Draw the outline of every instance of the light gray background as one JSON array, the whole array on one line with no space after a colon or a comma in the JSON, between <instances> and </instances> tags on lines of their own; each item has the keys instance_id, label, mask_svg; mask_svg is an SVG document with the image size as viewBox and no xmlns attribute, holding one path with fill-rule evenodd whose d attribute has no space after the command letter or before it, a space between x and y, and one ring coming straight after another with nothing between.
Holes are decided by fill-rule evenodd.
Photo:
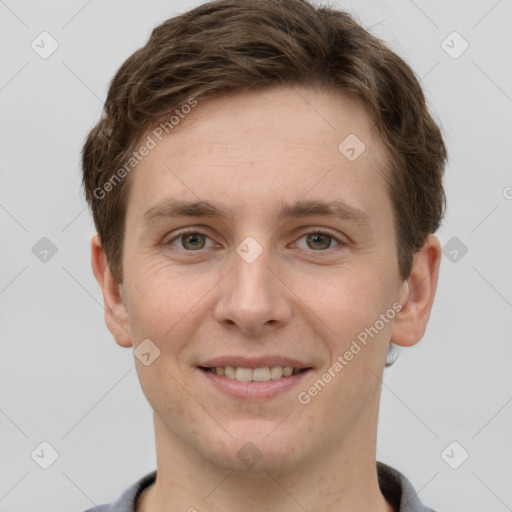
<instances>
[{"instance_id":1,"label":"light gray background","mask_svg":"<svg viewBox=\"0 0 512 512\"><path fill-rule=\"evenodd\" d=\"M104 325L101 294L89 265L89 241L94 229L80 191L79 156L85 135L99 117L109 81L123 61L146 41L153 26L200 3L195 1L65 1L0 0L1 73L0 80L1 123L0 256L0 512L81 511L96 504L113 501L131 483L156 467L151 411L139 387L131 351L119 348ZM450 158L445 181L449 205L447 217L439 234L442 245L455 236L469 249L455 264L444 255L437 297L426 337L415 348L403 349L395 366L385 371L377 458L399 469L411 480L424 503L441 512L512 511L511 429L512 409L510 316L512 307L511 232L512 193L511 152L512 99L511 60L512 0L450 1L397 0L393 2L338 2L406 59L421 78L433 111L443 126ZM42 59L30 46L42 31L48 31L60 46L48 59ZM46 471L30 457L43 440L51 444L60 456ZM470 455L458 469L451 469L440 454L454 440ZM459 58L450 57L440 44L455 30L470 44ZM57 247L58 253L43 264L31 250L42 237L48 237ZM452 464L461 457L461 447L449 452ZM460 50L462 41L453 38L444 43Z\"/></svg>"}]
</instances>

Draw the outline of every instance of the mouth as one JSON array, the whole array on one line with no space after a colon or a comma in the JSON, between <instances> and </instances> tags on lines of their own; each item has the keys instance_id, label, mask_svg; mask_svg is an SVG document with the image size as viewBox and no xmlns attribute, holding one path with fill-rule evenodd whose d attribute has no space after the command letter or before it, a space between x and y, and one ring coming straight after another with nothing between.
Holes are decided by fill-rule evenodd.
<instances>
[{"instance_id":1,"label":"mouth","mask_svg":"<svg viewBox=\"0 0 512 512\"><path fill-rule=\"evenodd\" d=\"M201 373L207 380L209 387L235 398L249 400L260 400L272 398L296 386L302 381L313 371L312 367L301 368L289 366L268 366L252 368L247 367L219 366L212 367L204 366L197 366Z\"/></svg>"},{"instance_id":2,"label":"mouth","mask_svg":"<svg viewBox=\"0 0 512 512\"><path fill-rule=\"evenodd\" d=\"M232 380L236 380L240 382L267 382L271 380L276 380L282 378L286 378L306 371L312 368L294 368L290 366L278 366L253 368L226 366L206 367L198 366L201 370L225 377Z\"/></svg>"}]
</instances>

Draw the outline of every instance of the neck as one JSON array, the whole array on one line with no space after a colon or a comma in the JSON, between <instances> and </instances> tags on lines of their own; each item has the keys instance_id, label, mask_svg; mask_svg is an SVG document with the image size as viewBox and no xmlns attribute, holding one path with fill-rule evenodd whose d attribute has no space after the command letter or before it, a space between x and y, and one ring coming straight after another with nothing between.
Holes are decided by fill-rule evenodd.
<instances>
[{"instance_id":1,"label":"neck","mask_svg":"<svg viewBox=\"0 0 512 512\"><path fill-rule=\"evenodd\" d=\"M315 457L310 456L286 468L277 465L258 468L258 463L246 472L220 466L196 451L190 446L185 446L173 436L159 418L155 414L155 429L157 449L157 478L155 484L142 493L137 503L136 512L169 512L173 510L221 512L232 512L242 510L292 512L307 510L311 512L357 511L394 512L393 508L382 495L378 484L376 462L376 418L361 418L361 425L375 425L371 433L366 429L354 428L349 432L344 431L343 438L320 445Z\"/></svg>"}]
</instances>

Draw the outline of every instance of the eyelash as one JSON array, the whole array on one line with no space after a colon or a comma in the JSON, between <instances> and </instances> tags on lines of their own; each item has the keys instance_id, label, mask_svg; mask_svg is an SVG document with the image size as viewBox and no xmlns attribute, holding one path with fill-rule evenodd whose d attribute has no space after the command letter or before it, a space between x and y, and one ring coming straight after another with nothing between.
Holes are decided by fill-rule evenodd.
<instances>
[{"instance_id":1,"label":"eyelash","mask_svg":"<svg viewBox=\"0 0 512 512\"><path fill-rule=\"evenodd\" d=\"M349 244L341 240L329 232L318 229L314 230L303 233L300 237L299 240L308 235L320 234L329 236L333 240L338 244L333 247L330 247L326 249L316 251L312 249L309 250L312 252L324 253L336 249L336 247L341 248ZM172 245L172 242L179 239L184 236L195 234L202 235L208 238L210 238L208 235L200 231L196 230L189 229L184 231L179 232L173 237L165 242L164 245ZM205 249L189 250L183 248L178 248L184 251L192 253L201 251Z\"/></svg>"}]
</instances>

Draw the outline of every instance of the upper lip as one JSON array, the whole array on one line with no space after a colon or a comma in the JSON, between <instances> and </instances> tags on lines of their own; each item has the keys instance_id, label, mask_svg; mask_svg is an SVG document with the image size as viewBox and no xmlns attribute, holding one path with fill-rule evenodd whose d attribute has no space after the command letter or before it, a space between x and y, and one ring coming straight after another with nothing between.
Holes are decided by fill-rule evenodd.
<instances>
[{"instance_id":1,"label":"upper lip","mask_svg":"<svg viewBox=\"0 0 512 512\"><path fill-rule=\"evenodd\" d=\"M250 357L246 356L220 356L206 360L201 362L198 366L210 368L215 367L224 367L228 366L235 367L254 368L278 366L284 367L288 366L299 369L311 368L311 365L306 364L298 360L287 357L267 355L267 356Z\"/></svg>"}]
</instances>

